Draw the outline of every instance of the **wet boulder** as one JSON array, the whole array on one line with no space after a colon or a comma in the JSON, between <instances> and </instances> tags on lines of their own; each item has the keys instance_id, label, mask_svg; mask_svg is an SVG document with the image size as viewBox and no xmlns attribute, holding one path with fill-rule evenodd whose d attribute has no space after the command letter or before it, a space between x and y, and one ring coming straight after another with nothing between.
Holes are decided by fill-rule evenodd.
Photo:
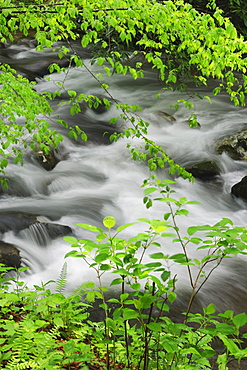
<instances>
[{"instance_id":1,"label":"wet boulder","mask_svg":"<svg viewBox=\"0 0 247 370\"><path fill-rule=\"evenodd\" d=\"M240 182L235 184L231 189L231 194L232 194L237 197L239 197L247 200L247 176L244 176Z\"/></svg>"},{"instance_id":2,"label":"wet boulder","mask_svg":"<svg viewBox=\"0 0 247 370\"><path fill-rule=\"evenodd\" d=\"M186 166L185 169L195 177L203 180L210 180L220 175L220 170L218 166L214 161L210 160L211 161L205 161L196 163L190 166Z\"/></svg>"},{"instance_id":3,"label":"wet boulder","mask_svg":"<svg viewBox=\"0 0 247 370\"><path fill-rule=\"evenodd\" d=\"M222 139L216 144L216 148L215 149L217 154L221 154L225 151L229 156L230 157L235 160L247 160L247 130L245 130L230 136Z\"/></svg>"},{"instance_id":4,"label":"wet boulder","mask_svg":"<svg viewBox=\"0 0 247 370\"><path fill-rule=\"evenodd\" d=\"M42 167L47 171L51 171L59 162L60 161L55 150L53 149L49 149L51 150L47 153L40 149L35 152L35 158Z\"/></svg>"},{"instance_id":5,"label":"wet boulder","mask_svg":"<svg viewBox=\"0 0 247 370\"><path fill-rule=\"evenodd\" d=\"M4 233L11 230L15 232L15 233L28 227L34 223L37 222L37 216L35 215L27 214L19 212L6 212L4 213L0 213L0 233Z\"/></svg>"},{"instance_id":6,"label":"wet boulder","mask_svg":"<svg viewBox=\"0 0 247 370\"><path fill-rule=\"evenodd\" d=\"M10 213L0 213L0 233L4 234L5 232L12 231L20 236L20 237L34 240L38 245L44 246L48 245L50 241L59 237L72 234L72 229L66 225L62 225L50 222L41 222L37 220L38 216L26 213L8 212Z\"/></svg>"},{"instance_id":7,"label":"wet boulder","mask_svg":"<svg viewBox=\"0 0 247 370\"><path fill-rule=\"evenodd\" d=\"M27 228L22 230L18 233L19 237L23 238L24 239L32 240L38 245L42 247L46 247L51 241L51 240L68 235L72 235L72 230L69 226L65 225L56 224L52 223L42 222L37 221L39 222L34 223Z\"/></svg>"},{"instance_id":8,"label":"wet boulder","mask_svg":"<svg viewBox=\"0 0 247 370\"><path fill-rule=\"evenodd\" d=\"M12 176L7 177L7 188L4 188L4 187L0 185L0 196L6 196L6 195L22 197L27 197L31 195L32 194L30 190L27 186L27 185L23 180L23 179L16 174L12 178ZM0 176L0 177L4 177L2 176Z\"/></svg>"},{"instance_id":9,"label":"wet boulder","mask_svg":"<svg viewBox=\"0 0 247 370\"><path fill-rule=\"evenodd\" d=\"M0 241L0 263L7 265L5 266L16 268L16 269L20 267L21 263L21 260L20 253L16 246L12 244L4 242L5 241Z\"/></svg>"},{"instance_id":10,"label":"wet boulder","mask_svg":"<svg viewBox=\"0 0 247 370\"><path fill-rule=\"evenodd\" d=\"M40 222L39 224L44 227L47 233L51 239L55 239L55 238L67 235L72 234L72 230L69 226L52 223L42 223Z\"/></svg>"}]
</instances>

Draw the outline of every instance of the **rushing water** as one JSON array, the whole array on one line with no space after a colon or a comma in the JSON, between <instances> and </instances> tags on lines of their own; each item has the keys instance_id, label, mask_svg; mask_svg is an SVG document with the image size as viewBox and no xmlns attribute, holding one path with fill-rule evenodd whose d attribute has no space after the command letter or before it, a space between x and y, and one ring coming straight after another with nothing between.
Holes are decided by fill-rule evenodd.
<instances>
[{"instance_id":1,"label":"rushing water","mask_svg":"<svg viewBox=\"0 0 247 370\"><path fill-rule=\"evenodd\" d=\"M77 125L87 132L89 139L87 143L73 141L66 136L59 150L60 161L52 171L46 171L27 150L25 165L21 168L14 165L8 166L7 175L13 181L12 190L0 197L1 213L12 212L21 212L25 214L38 215L39 221L69 226L76 237L89 237L93 235L74 224L78 222L101 226L103 217L111 215L116 218L118 225L136 221L140 217L163 219L163 213L167 212L165 205L156 203L153 207L147 210L143 204L143 190L140 186L150 174L146 164L132 161L125 144L131 140L123 139L109 145L108 138L105 132L113 132L115 127L108 124L110 117L119 114L114 107L101 114L83 106L81 113L70 117L68 105L57 105L63 101L63 97L53 102L54 116L58 115L70 125ZM221 168L221 177L212 182L204 182L197 180L193 184L179 178L174 188L178 196L198 201L202 204L188 206L189 217L179 216L178 223L182 233L191 225L216 224L223 216L233 220L234 224L242 226L246 224L247 218L246 203L232 197L230 193L231 186L237 182L246 174L247 163L230 159L226 154L216 155L214 149L217 140L246 126L246 109L242 107L233 107L227 96L223 94L213 99L211 104L206 100L194 98L195 112L201 125L201 129L190 129L186 121L190 113L182 106L176 111L169 107L179 99L190 99L186 93L164 91L154 71L149 70L143 79L135 81L130 77L115 75L109 79L105 75L105 81L110 84L110 93L119 101L132 104L139 104L142 108L141 117L150 122L149 137L158 144L162 145L173 159L184 166L206 159L213 159ZM3 240L17 245L21 253L23 263L31 267L23 278L30 285L58 278L64 262L64 256L70 249L70 245L64 241L62 237L52 238L42 224L34 224L17 233L13 228L1 236ZM202 294L203 305L213 301L222 309L227 308L233 303L234 309L244 309L247 295L246 288L246 261L242 258L238 260L228 260L210 278ZM37 79L37 92L52 91L58 89L57 82L64 82L66 88L88 94L103 94L97 82L83 67L71 69L65 73L49 75L49 82L45 78ZM55 57L51 51L46 53L44 58L28 45L25 49L23 44L11 46L1 57L4 62L10 61L17 69L19 64L24 69L33 70L30 66ZM83 281L93 279L93 275L81 259L68 258L68 292ZM177 273L180 286L188 286L187 268L171 266L173 274ZM172 244L169 239L161 241L164 252L173 254L181 252L179 245ZM122 234L127 237L133 236L144 227L136 224ZM85 62L94 73L103 72L100 68L90 64L89 53L84 53ZM177 121L173 124L160 115L161 110L173 115ZM194 246L188 251L194 259L206 252L196 252ZM210 87L198 90L201 95L210 95ZM161 179L169 178L165 170L158 172ZM161 99L154 96L161 91ZM116 126L120 131L122 121ZM136 139L136 146L141 143ZM65 135L65 129L60 130Z\"/></svg>"}]
</instances>

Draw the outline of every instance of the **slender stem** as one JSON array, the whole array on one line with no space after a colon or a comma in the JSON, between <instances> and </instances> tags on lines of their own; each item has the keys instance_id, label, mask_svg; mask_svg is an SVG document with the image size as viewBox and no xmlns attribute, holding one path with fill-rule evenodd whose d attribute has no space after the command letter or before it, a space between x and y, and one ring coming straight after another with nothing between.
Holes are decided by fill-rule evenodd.
<instances>
[{"instance_id":1,"label":"slender stem","mask_svg":"<svg viewBox=\"0 0 247 370\"><path fill-rule=\"evenodd\" d=\"M124 337L126 349L126 353L127 359L128 369L130 369L132 368L130 364L129 346L128 341L128 333L127 324L127 320L124 320ZM123 280L122 285L122 294L124 294L125 290L125 282L124 280L125 276L123 275L121 276ZM123 304L123 308L125 308L124 302Z\"/></svg>"},{"instance_id":2,"label":"slender stem","mask_svg":"<svg viewBox=\"0 0 247 370\"><path fill-rule=\"evenodd\" d=\"M107 341L106 346L106 364L107 370L110 370L109 351L109 345ZM105 336L108 341L109 338L109 332L107 327L106 320L104 321L105 327Z\"/></svg>"},{"instance_id":3,"label":"slender stem","mask_svg":"<svg viewBox=\"0 0 247 370\"><path fill-rule=\"evenodd\" d=\"M188 315L191 309L192 304L197 294L198 294L202 287L207 281L213 272L219 265L224 257L224 253L219 260L217 257L213 259L207 261L203 264L198 273L195 280L193 288L187 308L184 321L183 323L185 324L187 323ZM208 274L198 288L197 289L197 284L202 271L209 262L212 262L216 260L218 260L218 263L210 270Z\"/></svg>"},{"instance_id":4,"label":"slender stem","mask_svg":"<svg viewBox=\"0 0 247 370\"><path fill-rule=\"evenodd\" d=\"M173 223L174 227L174 229L177 235L183 250L184 254L185 254L186 262L189 263L189 259L186 248L185 243L184 243L180 234L179 229L176 222L175 215L172 208L171 203L168 202L168 205L170 209ZM187 267L190 283L193 289L193 287L194 287L192 274L191 269L189 265L187 265Z\"/></svg>"},{"instance_id":5,"label":"slender stem","mask_svg":"<svg viewBox=\"0 0 247 370\"><path fill-rule=\"evenodd\" d=\"M149 351L148 347L150 339L149 337L148 339L148 331L147 324L149 324L151 320L153 307L153 302L150 307L148 320L146 326L143 320L142 321L142 325L144 328L144 352L143 356L141 356L138 366L138 370L140 367L140 365L143 358L144 360L143 370L147 370L148 368L148 351ZM152 288L152 296L156 295L155 294L155 284L153 281Z\"/></svg>"}]
</instances>

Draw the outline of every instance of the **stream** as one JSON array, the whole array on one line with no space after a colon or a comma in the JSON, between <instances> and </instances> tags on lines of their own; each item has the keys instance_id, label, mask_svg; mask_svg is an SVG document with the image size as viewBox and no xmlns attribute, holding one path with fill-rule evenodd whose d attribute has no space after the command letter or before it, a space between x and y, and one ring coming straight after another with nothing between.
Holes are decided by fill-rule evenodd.
<instances>
[{"instance_id":1,"label":"stream","mask_svg":"<svg viewBox=\"0 0 247 370\"><path fill-rule=\"evenodd\" d=\"M168 211L164 202L154 202L153 207L147 209L143 203L143 180L151 176L146 164L133 161L125 145L130 142L134 145L141 145L139 140L122 139L113 143L109 143L109 133L122 129L123 122L119 121L115 126L108 123L110 118L119 114L114 105L107 111L98 112L83 105L81 112L73 116L69 114L70 105L60 104L67 99L63 95L52 103L54 119L58 116L70 125L77 125L87 133L89 140L85 142L72 140L66 136L66 130L51 122L51 126L60 131L65 137L57 152L59 163L50 171L46 171L35 158L28 148L25 153L25 163L23 167L10 164L7 170L7 177L14 182L8 191L3 192L0 198L1 214L21 213L36 216L40 223L31 225L17 232L13 226L1 234L3 241L17 245L20 252L23 264L31 267L22 277L29 286L58 278L65 260L64 255L71 250L70 244L63 240L63 236L52 237L42 223L61 225L72 231L68 234L81 238L93 238L93 234L75 225L75 223L85 223L101 227L104 216L115 216L118 226L127 223L135 222L138 218L163 219L163 214ZM247 127L246 107L233 107L227 95L223 93L216 97L211 96L212 85L196 89L202 96L207 95L212 97L212 103L177 91L162 90L162 84L158 79L155 71L146 69L144 78L135 81L131 76L114 75L109 79L96 64L91 65L89 51L82 51L84 62L94 73L103 73L105 82L110 85L110 93L117 101L141 106L142 110L138 115L150 123L149 138L164 148L173 160L184 166L205 160L212 160L217 163L222 174L212 181L202 181L197 179L193 184L178 177L173 188L176 192L174 197L185 197L191 201L197 201L201 203L188 205L189 216L178 216L177 222L183 236L189 226L209 224L213 225L224 217L231 219L236 226L245 226L247 222L247 206L242 200L231 195L231 187L245 176L247 171L247 162L233 160L227 154L217 155L214 150L217 140ZM246 308L247 298L247 273L245 256L224 261L211 276L200 295L200 305L205 306L213 301L220 310L231 309L241 312ZM38 92L55 91L58 87L57 82L63 82L66 89L75 90L79 93L102 95L102 90L95 79L90 75L84 67L74 68L60 74L54 73L43 77L38 75L36 88ZM25 71L29 71L34 76L36 70L54 59L54 52L48 50L44 53L38 53L30 42L23 42L12 45L0 50L0 61L8 63L25 75ZM68 265L67 292L69 293L84 281L95 280L94 272L89 270L83 259L70 257L66 259ZM194 110L202 127L192 130L186 121L191 113L182 105L177 111L169 107L179 99L189 99L196 105ZM179 289L186 292L189 286L186 266L171 264L172 275L177 274ZM165 239L161 241L163 253L181 253L181 247L169 239ZM125 230L121 236L128 238L143 230L146 225L139 223ZM189 248L189 255L193 258L200 258L207 252L197 251L195 245ZM177 120L173 123L164 118L160 112L167 112ZM160 179L171 178L165 170L159 170ZM153 247L147 254L158 252L161 250ZM104 280L107 285L112 277L108 274ZM161 91L161 99L155 96Z\"/></svg>"}]
</instances>

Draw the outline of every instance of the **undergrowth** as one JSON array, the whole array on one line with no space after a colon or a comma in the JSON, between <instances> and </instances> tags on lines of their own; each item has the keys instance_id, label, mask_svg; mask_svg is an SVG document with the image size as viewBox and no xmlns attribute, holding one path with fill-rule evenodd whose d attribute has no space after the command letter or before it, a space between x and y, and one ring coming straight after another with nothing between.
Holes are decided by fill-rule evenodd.
<instances>
[{"instance_id":1,"label":"undergrowth","mask_svg":"<svg viewBox=\"0 0 247 370\"><path fill-rule=\"evenodd\" d=\"M247 233L245 228L235 227L229 219L224 219L214 225L190 226L186 235L181 235L177 222L177 216L188 216L187 206L193 203L184 198L177 199L172 197L171 180L161 181L154 177L144 182L144 202L149 208L153 201L163 202L167 207L162 220L140 218L138 222L146 225L145 230L128 239L120 238L122 234L135 223L131 223L117 227L115 218L110 216L104 218L102 228L82 223L77 225L96 234L94 239L78 239L74 237L65 237L66 242L71 243L72 249L65 257L82 258L95 272L97 279L93 281L83 282L79 288L69 296L65 296L67 267L65 262L58 280L28 289L18 276L26 269L22 267L15 277L9 277L8 268L1 264L0 329L0 358L1 368L6 370L37 369L41 370L60 369L130 369L134 370L163 369L167 370L184 369L228 369L228 363L234 358L241 370L241 359L247 356L247 351L242 345L247 336L241 329L247 322L247 313L236 314L230 310L218 314L212 303L197 314L191 313L191 307L195 298L223 259L245 253ZM170 317L170 311L178 293L179 277L173 276L170 268L171 264L180 264L187 269L190 291L183 321L175 323ZM165 254L161 243L167 239L181 246L181 253ZM98 310L103 312L104 319L98 322L93 322L88 313L89 307L100 303ZM189 257L188 250L189 244L206 251L202 260ZM110 273L112 277L110 286L104 286L104 276ZM112 287L119 292L117 297L111 298ZM55 283L54 294L48 287ZM153 200L153 194L159 194Z\"/></svg>"}]
</instances>

